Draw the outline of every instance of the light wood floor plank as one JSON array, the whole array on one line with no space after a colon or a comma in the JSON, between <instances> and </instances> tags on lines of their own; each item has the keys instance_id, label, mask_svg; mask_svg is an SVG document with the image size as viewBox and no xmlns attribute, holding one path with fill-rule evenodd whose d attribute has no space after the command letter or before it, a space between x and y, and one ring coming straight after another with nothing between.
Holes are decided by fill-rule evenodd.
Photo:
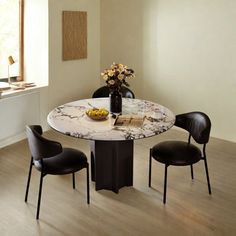
<instances>
[{"instance_id":1,"label":"light wood floor plank","mask_svg":"<svg viewBox=\"0 0 236 236\"><path fill-rule=\"evenodd\" d=\"M28 199L28 205L24 201L24 197L30 157L26 140L0 149L0 235L25 235L99 235L103 236L110 235L191 235L236 235L236 144L212 138L207 149L209 170L212 187L212 196L209 196L207 186L203 161L194 166L195 180L191 181L190 168L186 167L169 167L168 176L167 205L162 204L163 189L164 165L153 161L152 188L148 188L148 162L149 148L160 141L168 139L180 139L184 140L188 137L183 132L173 129L163 134L152 138L135 141L134 176L134 186L122 188L119 194L104 190L96 192L94 188L94 183L91 182L91 203L88 207L86 200L86 174L84 170L76 174L76 190L72 189L71 175L59 176L45 176L41 204L40 221L35 220L39 180L39 172L33 169L30 189ZM60 142L65 146L81 149L89 156L89 141L67 137L53 131L49 131L44 136Z\"/></svg>"}]
</instances>

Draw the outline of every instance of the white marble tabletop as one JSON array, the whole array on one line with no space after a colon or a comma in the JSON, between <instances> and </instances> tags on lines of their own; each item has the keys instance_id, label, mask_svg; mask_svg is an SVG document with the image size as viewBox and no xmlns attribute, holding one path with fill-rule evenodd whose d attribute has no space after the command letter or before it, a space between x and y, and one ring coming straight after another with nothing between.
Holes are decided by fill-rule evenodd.
<instances>
[{"instance_id":1,"label":"white marble tabletop","mask_svg":"<svg viewBox=\"0 0 236 236\"><path fill-rule=\"evenodd\" d=\"M47 118L48 124L54 129L64 134L75 137L92 140L130 140L139 139L153 136L164 132L172 127L175 121L175 115L167 108L156 103L144 100L126 98L122 98L122 115L134 115L145 116L144 122L140 127L128 126L114 126L115 119L113 119L110 113L106 120L98 121L90 119L85 112L92 107L89 104L95 107L101 108L103 107L109 110L109 98L97 98L93 99L89 99L79 100L59 106L50 112Z\"/></svg>"}]
</instances>

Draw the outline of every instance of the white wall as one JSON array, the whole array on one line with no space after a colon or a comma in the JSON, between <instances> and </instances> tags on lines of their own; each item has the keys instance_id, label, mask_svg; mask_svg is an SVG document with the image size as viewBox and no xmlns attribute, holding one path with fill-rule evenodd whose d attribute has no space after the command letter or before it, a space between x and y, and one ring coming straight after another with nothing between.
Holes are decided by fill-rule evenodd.
<instances>
[{"instance_id":1,"label":"white wall","mask_svg":"<svg viewBox=\"0 0 236 236\"><path fill-rule=\"evenodd\" d=\"M10 143L13 143L25 137L23 131L26 125L33 123L38 124L40 123L39 104L39 93L35 92L30 94L2 99L0 99L0 107L1 113L0 120L1 124L0 133L0 147L6 146Z\"/></svg>"},{"instance_id":2,"label":"white wall","mask_svg":"<svg viewBox=\"0 0 236 236\"><path fill-rule=\"evenodd\" d=\"M0 132L0 147L7 145L24 137L25 124L40 124L47 129L46 116L50 110L60 104L78 99L90 97L92 93L99 85L100 63L100 0L29 0L25 0L25 62L25 73L27 81L34 81L44 86L49 80L49 86L41 89L34 93L5 99L0 99L0 108L1 112L0 121L1 125ZM88 59L62 62L62 10L72 10L87 11L88 19Z\"/></svg>"},{"instance_id":3,"label":"white wall","mask_svg":"<svg viewBox=\"0 0 236 236\"><path fill-rule=\"evenodd\" d=\"M77 99L91 97L92 92L99 86L100 64L100 0L50 0L49 3L49 65L50 63L49 72L49 90L50 96L49 107L50 109L58 105ZM88 58L79 60L69 61L62 61L62 10L68 10L87 11L88 37Z\"/></svg>"},{"instance_id":4,"label":"white wall","mask_svg":"<svg viewBox=\"0 0 236 236\"><path fill-rule=\"evenodd\" d=\"M221 0L210 1L200 0L196 1L182 0L118 0L101 0L101 33L102 37L101 52L101 67L104 67L113 60L126 63L133 67L137 73L137 78L133 80L132 87L136 94L140 97L158 102L172 109L176 114L189 111L200 110L208 113L212 121L212 136L236 142L236 124L235 120L236 114L235 104L236 98L236 25L236 1L232 0L225 1Z\"/></svg>"},{"instance_id":5,"label":"white wall","mask_svg":"<svg viewBox=\"0 0 236 236\"><path fill-rule=\"evenodd\" d=\"M125 64L135 70L136 78L131 81L127 81L130 85L136 96L141 94L143 89L143 82L144 77L142 73L143 73L143 63L145 59L143 57L143 30L142 32L143 24L143 8L146 2L142 0L101 0L101 71L110 66L113 62Z\"/></svg>"}]
</instances>

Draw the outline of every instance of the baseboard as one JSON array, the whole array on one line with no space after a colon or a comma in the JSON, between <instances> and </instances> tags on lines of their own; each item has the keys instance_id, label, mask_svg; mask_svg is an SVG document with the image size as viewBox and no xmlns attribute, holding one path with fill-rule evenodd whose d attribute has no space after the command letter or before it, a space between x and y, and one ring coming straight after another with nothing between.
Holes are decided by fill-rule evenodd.
<instances>
[{"instance_id":1,"label":"baseboard","mask_svg":"<svg viewBox=\"0 0 236 236\"><path fill-rule=\"evenodd\" d=\"M0 140L0 148L3 148L4 147L20 141L26 138L26 136L25 132L23 132L14 136L12 136L8 138L6 138L2 140Z\"/></svg>"},{"instance_id":2,"label":"baseboard","mask_svg":"<svg viewBox=\"0 0 236 236\"><path fill-rule=\"evenodd\" d=\"M24 139L26 139L26 134L27 133L23 132L22 133L12 136L11 137L0 140L0 148L2 148L10 145L20 141ZM43 130L44 132L49 130L49 127L43 127Z\"/></svg>"}]
</instances>

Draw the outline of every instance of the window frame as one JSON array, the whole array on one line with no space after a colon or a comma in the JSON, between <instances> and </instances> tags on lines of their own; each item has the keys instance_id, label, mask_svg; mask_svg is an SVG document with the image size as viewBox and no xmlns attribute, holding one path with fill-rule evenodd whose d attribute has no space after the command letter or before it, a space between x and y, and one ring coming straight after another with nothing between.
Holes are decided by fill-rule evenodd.
<instances>
[{"instance_id":1,"label":"window frame","mask_svg":"<svg viewBox=\"0 0 236 236\"><path fill-rule=\"evenodd\" d=\"M19 54L20 54L19 58L20 62L19 69L19 81L24 81L24 0L19 0L19 33Z\"/></svg>"}]
</instances>

